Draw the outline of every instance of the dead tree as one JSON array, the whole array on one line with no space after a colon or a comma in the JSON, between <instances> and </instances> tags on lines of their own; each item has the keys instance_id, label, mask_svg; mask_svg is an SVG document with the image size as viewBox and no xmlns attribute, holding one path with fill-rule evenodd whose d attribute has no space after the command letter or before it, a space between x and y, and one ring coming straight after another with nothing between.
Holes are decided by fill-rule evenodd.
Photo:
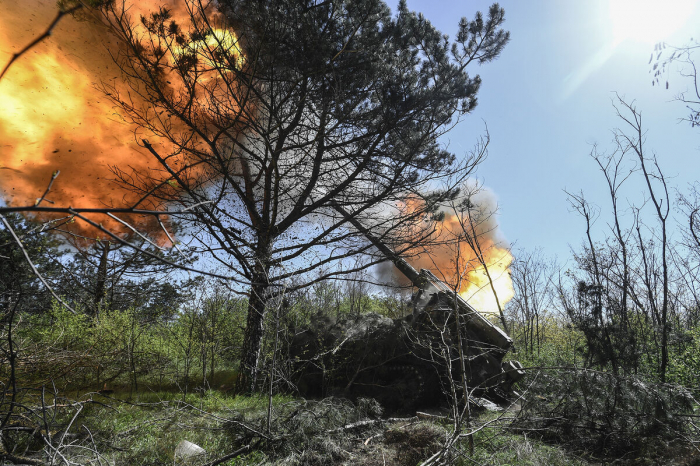
<instances>
[{"instance_id":1,"label":"dead tree","mask_svg":"<svg viewBox=\"0 0 700 466\"><path fill-rule=\"evenodd\" d=\"M601 243L596 243L592 227L599 212L585 198L583 194L569 194L570 202L586 221L586 241L583 251L575 256L582 274L576 276L576 299L563 302L570 316L586 336L590 364L602 367L610 364L614 373L636 373L644 352L650 360L652 353L657 353L658 364L655 372L660 381L666 382L669 360L669 337L675 305L671 264L672 246L669 229L670 195L668 186L655 155L649 155L644 144L644 133L641 114L635 106L618 97L614 107L625 127L614 130L614 149L611 155L599 154L595 148L592 155L606 179L612 208L611 237ZM633 220L625 227L623 223L624 211L619 205L619 193L624 182L631 176L638 176L645 187L645 198L640 205L631 204L627 211ZM651 223L647 219L650 211Z\"/></svg>"}]
</instances>

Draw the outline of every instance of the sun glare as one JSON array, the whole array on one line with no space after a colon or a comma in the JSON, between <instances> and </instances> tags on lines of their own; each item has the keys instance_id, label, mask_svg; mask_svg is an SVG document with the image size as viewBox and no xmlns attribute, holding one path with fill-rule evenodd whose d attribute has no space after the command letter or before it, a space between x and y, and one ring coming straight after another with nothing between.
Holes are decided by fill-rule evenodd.
<instances>
[{"instance_id":1,"label":"sun glare","mask_svg":"<svg viewBox=\"0 0 700 466\"><path fill-rule=\"evenodd\" d=\"M610 0L609 6L615 44L629 40L652 44L664 40L683 26L695 7L697 0Z\"/></svg>"}]
</instances>

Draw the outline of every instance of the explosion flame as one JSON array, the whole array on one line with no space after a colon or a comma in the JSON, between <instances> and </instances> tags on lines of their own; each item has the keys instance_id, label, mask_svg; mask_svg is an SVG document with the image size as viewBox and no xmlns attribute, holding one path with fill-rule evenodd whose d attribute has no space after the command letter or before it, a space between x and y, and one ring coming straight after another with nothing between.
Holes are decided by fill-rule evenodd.
<instances>
[{"instance_id":1,"label":"explosion flame","mask_svg":"<svg viewBox=\"0 0 700 466\"><path fill-rule=\"evenodd\" d=\"M0 166L0 188L7 205L31 205L44 191L54 171L62 171L47 198L57 206L71 206L91 208L126 207L136 201L132 193L110 181L114 178L110 167L114 165L130 166L139 171L146 172L155 168L134 141L131 128L115 116L111 103L94 87L102 78L119 76L119 71L99 43L109 38L104 30L94 23L77 21L67 17L54 29L52 38L39 44L14 63L0 83L0 99L4 104L0 117ZM11 3L1 0L0 7L5 14L0 19L0 63L6 63L13 52L42 32L55 13L54 2ZM114 220L92 217L114 232L124 232L124 227ZM31 18L30 27L26 28L27 18ZM84 224L79 230L88 230Z\"/></svg>"},{"instance_id":2,"label":"explosion flame","mask_svg":"<svg viewBox=\"0 0 700 466\"><path fill-rule=\"evenodd\" d=\"M44 191L56 169L61 171L46 199L55 206L89 208L118 208L133 207L160 211L165 206L152 199L140 200L140 195L114 179L129 173L153 184L166 182L172 190L177 187L150 153L137 142L143 137L133 125L123 120L113 103L105 94L105 88L119 90L122 71L113 59L121 46L100 21L65 17L52 32L51 37L35 46L17 60L0 82L0 142L0 195L9 206L31 206ZM0 63L7 63L14 52L41 34L56 14L55 2L37 0L19 3L0 0ZM216 29L209 37L183 44L173 55L196 55L202 47L219 47L232 49L238 63L244 62L234 33L224 29ZM133 17L145 17L166 7L174 20L186 22L190 19L181 1L165 5L161 2L140 2L125 7ZM161 243L167 243L166 235L154 217L122 217L137 228L147 230ZM133 232L124 225L103 215L91 215L90 219L116 234L127 236ZM98 233L82 221L71 226L72 232L93 236ZM130 93L135 105L147 105L136 94ZM51 216L41 215L43 221Z\"/></svg>"}]
</instances>

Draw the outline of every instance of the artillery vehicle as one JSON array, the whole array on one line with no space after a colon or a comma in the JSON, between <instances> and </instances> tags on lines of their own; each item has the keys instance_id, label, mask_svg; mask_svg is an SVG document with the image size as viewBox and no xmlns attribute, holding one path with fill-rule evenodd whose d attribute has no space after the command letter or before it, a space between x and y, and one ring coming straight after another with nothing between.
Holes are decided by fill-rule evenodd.
<instances>
[{"instance_id":1,"label":"artillery vehicle","mask_svg":"<svg viewBox=\"0 0 700 466\"><path fill-rule=\"evenodd\" d=\"M479 396L499 403L513 397L512 384L523 377L522 366L516 361L503 362L504 356L514 343L506 333L483 316L429 270L423 269L419 272L385 245L374 238L355 220L349 220L419 289L412 299L414 313L399 320L371 313L335 321L320 317L311 328L298 332L290 347L291 356L296 362L295 382L301 394L307 396L337 395L352 398L375 398L389 411L408 411L441 404L445 399L445 391L451 378L457 391L464 390L464 380L470 397Z\"/></svg>"}]
</instances>

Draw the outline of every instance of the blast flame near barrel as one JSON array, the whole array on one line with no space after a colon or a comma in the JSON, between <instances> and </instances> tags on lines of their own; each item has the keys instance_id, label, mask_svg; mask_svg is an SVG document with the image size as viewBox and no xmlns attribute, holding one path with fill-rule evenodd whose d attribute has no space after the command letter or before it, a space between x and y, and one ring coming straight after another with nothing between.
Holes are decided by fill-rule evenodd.
<instances>
[{"instance_id":1,"label":"blast flame near barrel","mask_svg":"<svg viewBox=\"0 0 700 466\"><path fill-rule=\"evenodd\" d=\"M496 316L514 296L514 291L509 268L514 259L497 223L496 213L497 207L494 194L485 187L471 187L470 206L468 210L444 209L444 220L424 225L418 229L430 227L435 229L426 243L429 247L406 259L414 267L428 269L452 287L459 285L458 291L461 297L483 314ZM416 209L421 201L409 200L398 208L412 211ZM379 273L385 274L389 271L383 267ZM403 277L395 277L402 283Z\"/></svg>"},{"instance_id":2,"label":"blast flame near barrel","mask_svg":"<svg viewBox=\"0 0 700 466\"><path fill-rule=\"evenodd\" d=\"M499 230L491 231L478 228L476 234L472 233L472 241L477 243L475 248L467 240L461 240L460 249L460 270L465 272L462 278L459 294L476 309L485 314L499 315L504 306L513 298L514 292L509 268L514 258L504 243L493 236ZM462 227L465 223L465 218L460 219L460 215L448 214L441 228L453 234L463 233ZM449 267L445 263L448 258L449 251L445 251L443 247L433 248L431 262L443 263L443 267ZM457 278L455 272L453 279Z\"/></svg>"}]
</instances>

